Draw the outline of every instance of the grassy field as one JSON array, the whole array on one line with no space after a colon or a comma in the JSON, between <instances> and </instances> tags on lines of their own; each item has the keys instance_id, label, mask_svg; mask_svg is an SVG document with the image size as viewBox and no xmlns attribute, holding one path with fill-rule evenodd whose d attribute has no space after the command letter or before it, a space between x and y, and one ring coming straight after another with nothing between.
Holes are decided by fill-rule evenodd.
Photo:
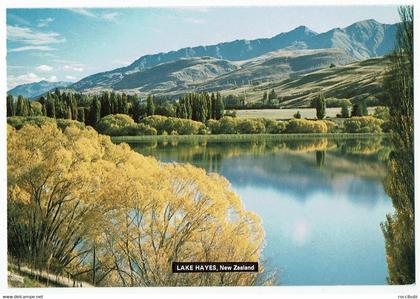
<instances>
[{"instance_id":1,"label":"grassy field","mask_svg":"<svg viewBox=\"0 0 420 299\"><path fill-rule=\"evenodd\" d=\"M302 118L316 118L316 108L293 108L291 109L258 109L240 110L236 110L237 116L239 118L264 118L280 120L284 120L293 118L295 113L298 111L300 112ZM326 108L326 116L331 118L335 118L337 114L340 114L342 108ZM372 115L376 107L368 107L368 113Z\"/></svg>"},{"instance_id":2,"label":"grassy field","mask_svg":"<svg viewBox=\"0 0 420 299\"><path fill-rule=\"evenodd\" d=\"M247 142L263 140L289 140L298 139L321 138L341 139L362 138L368 139L373 137L382 136L386 136L386 134L366 133L308 133L306 134L231 134L209 135L173 135L138 136L115 136L111 138L114 143L122 143L120 142L132 143L167 142L189 143L194 142Z\"/></svg>"}]
</instances>

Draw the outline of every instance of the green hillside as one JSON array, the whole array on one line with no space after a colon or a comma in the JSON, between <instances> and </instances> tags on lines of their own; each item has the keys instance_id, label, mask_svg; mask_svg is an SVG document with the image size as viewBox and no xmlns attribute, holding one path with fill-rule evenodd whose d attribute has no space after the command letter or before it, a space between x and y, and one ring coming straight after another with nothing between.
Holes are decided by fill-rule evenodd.
<instances>
[{"instance_id":1,"label":"green hillside","mask_svg":"<svg viewBox=\"0 0 420 299\"><path fill-rule=\"evenodd\" d=\"M342 66L328 67L302 75L295 76L281 81L264 84L257 86L246 86L232 90L224 90L223 94L231 94L242 95L246 97L247 102L255 102L261 100L264 93L274 89L283 107L287 108L304 107L309 106L311 99L321 91L323 92L326 98L339 98L354 99L360 97L367 97L372 96L383 100L383 93L381 83L385 70L387 62L385 58L374 58Z\"/></svg>"}]
</instances>

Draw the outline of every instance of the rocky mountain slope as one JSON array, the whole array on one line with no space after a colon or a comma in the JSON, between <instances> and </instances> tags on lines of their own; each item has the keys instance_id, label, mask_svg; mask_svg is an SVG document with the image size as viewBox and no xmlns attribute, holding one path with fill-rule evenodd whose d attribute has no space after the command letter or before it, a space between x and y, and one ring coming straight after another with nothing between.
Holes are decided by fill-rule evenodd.
<instances>
[{"instance_id":1,"label":"rocky mountain slope","mask_svg":"<svg viewBox=\"0 0 420 299\"><path fill-rule=\"evenodd\" d=\"M161 64L178 60L183 58L202 57L212 57L217 59L230 61L231 63L255 58L268 53L280 50L292 50L338 48L344 50L347 55L359 60L385 55L394 49L396 25L382 24L374 20L365 20L351 25L345 28L335 28L324 33L317 33L304 26L298 27L291 31L279 34L271 38L266 38L251 40L237 40L214 45L183 48L176 51L143 56L128 66L92 75L82 79L70 87L77 91L86 91L100 88L104 89L113 87L122 88L139 84L133 82L142 76L141 74L133 75ZM210 71L208 80L216 73ZM168 85L176 85L169 82ZM151 85L155 84L149 81Z\"/></svg>"}]
</instances>

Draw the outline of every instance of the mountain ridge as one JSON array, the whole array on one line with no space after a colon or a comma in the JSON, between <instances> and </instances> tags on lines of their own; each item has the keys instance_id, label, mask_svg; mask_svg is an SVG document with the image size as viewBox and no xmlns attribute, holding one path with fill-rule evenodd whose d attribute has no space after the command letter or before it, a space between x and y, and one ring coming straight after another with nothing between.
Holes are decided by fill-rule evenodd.
<instances>
[{"instance_id":1,"label":"mountain ridge","mask_svg":"<svg viewBox=\"0 0 420 299\"><path fill-rule=\"evenodd\" d=\"M15 96L21 95L28 98L34 98L39 96L53 89L58 88L65 88L74 83L75 82L63 81L58 81L52 82L45 80L41 80L41 81L29 83L18 85L8 91L7 94Z\"/></svg>"},{"instance_id":2,"label":"mountain ridge","mask_svg":"<svg viewBox=\"0 0 420 299\"><path fill-rule=\"evenodd\" d=\"M335 28L322 33L318 33L303 25L297 27L287 32L280 33L270 38L263 38L250 40L242 39L210 45L203 46L187 47L172 51L146 55L142 56L127 66L108 71L90 75L71 85L72 88L78 91L82 91L97 86L109 87L116 83L119 78L150 68L159 64L183 58L207 56L232 61L239 61L257 57L266 53L283 49L289 50L304 49L339 48L343 49L350 55L359 60L385 55L394 49L395 42L396 24L383 24L371 19L353 23L345 28Z\"/></svg>"}]
</instances>

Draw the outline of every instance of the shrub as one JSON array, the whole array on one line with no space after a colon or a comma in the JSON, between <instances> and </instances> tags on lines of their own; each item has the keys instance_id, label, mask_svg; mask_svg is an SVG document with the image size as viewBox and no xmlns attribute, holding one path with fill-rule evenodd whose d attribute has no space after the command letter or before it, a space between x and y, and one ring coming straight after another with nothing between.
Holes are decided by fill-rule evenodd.
<instances>
[{"instance_id":1,"label":"shrub","mask_svg":"<svg viewBox=\"0 0 420 299\"><path fill-rule=\"evenodd\" d=\"M347 133L381 133L382 131L381 126L384 122L384 121L374 117L370 116L364 116L360 117L353 117L344 121L344 131Z\"/></svg>"},{"instance_id":2,"label":"shrub","mask_svg":"<svg viewBox=\"0 0 420 299\"><path fill-rule=\"evenodd\" d=\"M139 124L135 123L135 124L127 126L127 127L121 129L118 135L121 136L132 136L151 135L157 135L157 133L156 129L144 124L140 123Z\"/></svg>"},{"instance_id":3,"label":"shrub","mask_svg":"<svg viewBox=\"0 0 420 299\"><path fill-rule=\"evenodd\" d=\"M75 120L63 119L56 119L57 126L62 130L64 130L68 127L76 127L80 129L81 129L85 128L85 124L81 122Z\"/></svg>"},{"instance_id":4,"label":"shrub","mask_svg":"<svg viewBox=\"0 0 420 299\"><path fill-rule=\"evenodd\" d=\"M152 115L154 116L149 116L141 120L140 122L151 127L156 129L157 134L163 134L164 131L169 132L176 131L180 135L193 135L201 133L202 134L206 131L206 127L203 123L195 121L188 119L183 119L172 117L168 117L156 115Z\"/></svg>"},{"instance_id":5,"label":"shrub","mask_svg":"<svg viewBox=\"0 0 420 299\"><path fill-rule=\"evenodd\" d=\"M268 119L264 119L265 123L266 133L271 134L280 134L284 132L286 127L286 123L281 121L276 121Z\"/></svg>"},{"instance_id":6,"label":"shrub","mask_svg":"<svg viewBox=\"0 0 420 299\"><path fill-rule=\"evenodd\" d=\"M370 96L366 98L366 104L368 107L377 106L381 104L381 100L374 96Z\"/></svg>"},{"instance_id":7,"label":"shrub","mask_svg":"<svg viewBox=\"0 0 420 299\"><path fill-rule=\"evenodd\" d=\"M384 121L382 125L381 126L382 131L385 132L390 132L391 128L390 123L390 118L389 109L386 107L376 107L373 116Z\"/></svg>"},{"instance_id":8,"label":"shrub","mask_svg":"<svg viewBox=\"0 0 420 299\"><path fill-rule=\"evenodd\" d=\"M143 124L139 124L135 123L133 119L129 116L124 114L117 114L113 115L108 115L102 118L97 125L98 132L108 135L113 136L128 136L151 135L156 135L157 131L153 127Z\"/></svg>"},{"instance_id":9,"label":"shrub","mask_svg":"<svg viewBox=\"0 0 420 299\"><path fill-rule=\"evenodd\" d=\"M237 115L236 110L232 110L228 111L225 111L224 116L236 117Z\"/></svg>"},{"instance_id":10,"label":"shrub","mask_svg":"<svg viewBox=\"0 0 420 299\"><path fill-rule=\"evenodd\" d=\"M219 120L219 134L236 134L237 132L236 123L237 125L236 119L231 117L224 117Z\"/></svg>"},{"instance_id":11,"label":"shrub","mask_svg":"<svg viewBox=\"0 0 420 299\"><path fill-rule=\"evenodd\" d=\"M344 105L351 106L351 101L347 99L328 98L327 98L326 101L326 107L343 107Z\"/></svg>"},{"instance_id":12,"label":"shrub","mask_svg":"<svg viewBox=\"0 0 420 299\"><path fill-rule=\"evenodd\" d=\"M314 121L303 119L293 119L287 122L285 133L326 133L328 132L328 128L324 121Z\"/></svg>"},{"instance_id":13,"label":"shrub","mask_svg":"<svg viewBox=\"0 0 420 299\"><path fill-rule=\"evenodd\" d=\"M323 120L324 124L325 123L327 127L327 132L330 133L334 133L338 132L338 126L335 122L328 120Z\"/></svg>"},{"instance_id":14,"label":"shrub","mask_svg":"<svg viewBox=\"0 0 420 299\"><path fill-rule=\"evenodd\" d=\"M236 131L241 134L260 134L265 133L266 129L265 127L264 120L262 119L240 119L239 121L238 119Z\"/></svg>"},{"instance_id":15,"label":"shrub","mask_svg":"<svg viewBox=\"0 0 420 299\"><path fill-rule=\"evenodd\" d=\"M389 108L380 106L375 108L373 116L379 119L381 119L385 121L389 120L390 116L389 112Z\"/></svg>"},{"instance_id":16,"label":"shrub","mask_svg":"<svg viewBox=\"0 0 420 299\"><path fill-rule=\"evenodd\" d=\"M28 117L20 116L14 116L12 117L8 117L7 119L7 123L13 127L19 130L20 129L24 126L27 125L32 125L40 127L40 126L45 125L49 123L54 125L57 121L53 118L51 118L43 116L26 116Z\"/></svg>"},{"instance_id":17,"label":"shrub","mask_svg":"<svg viewBox=\"0 0 420 299\"><path fill-rule=\"evenodd\" d=\"M301 119L301 115L299 111L298 111L294 114L294 118L299 119Z\"/></svg>"},{"instance_id":18,"label":"shrub","mask_svg":"<svg viewBox=\"0 0 420 299\"><path fill-rule=\"evenodd\" d=\"M111 114L101 118L96 127L98 132L112 136L119 135L121 135L117 133L120 133L121 129L126 128L131 125L135 124L134 120L129 116L125 114L114 114L116 115Z\"/></svg>"},{"instance_id":19,"label":"shrub","mask_svg":"<svg viewBox=\"0 0 420 299\"><path fill-rule=\"evenodd\" d=\"M211 119L207 121L207 126L210 131L211 134L220 134L220 121L214 120L215 119Z\"/></svg>"}]
</instances>

